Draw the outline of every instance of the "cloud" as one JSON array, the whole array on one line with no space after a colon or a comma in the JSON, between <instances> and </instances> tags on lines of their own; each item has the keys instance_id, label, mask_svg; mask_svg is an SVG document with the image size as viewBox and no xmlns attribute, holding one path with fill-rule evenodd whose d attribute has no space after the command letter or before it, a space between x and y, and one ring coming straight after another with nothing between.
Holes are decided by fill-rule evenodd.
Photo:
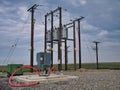
<instances>
[{"instance_id":1,"label":"cloud","mask_svg":"<svg viewBox=\"0 0 120 90\"><path fill-rule=\"evenodd\" d=\"M100 34L99 32L98 36L102 36L100 37L107 35L108 33L108 31L106 30L100 30Z\"/></svg>"},{"instance_id":2,"label":"cloud","mask_svg":"<svg viewBox=\"0 0 120 90\"><path fill-rule=\"evenodd\" d=\"M97 27L93 25L89 24L87 20L84 21L80 24L82 24L81 28L88 31L94 31L98 30L98 27Z\"/></svg>"},{"instance_id":3,"label":"cloud","mask_svg":"<svg viewBox=\"0 0 120 90\"><path fill-rule=\"evenodd\" d=\"M83 21L81 21L81 31L82 45L83 43L82 49L82 53L84 61L90 61L90 55L86 57L86 53L89 54L87 48L91 46L88 42L92 43L92 41L97 40L101 42L100 47L101 48L107 51L101 52L103 53L110 53L110 55L114 54L115 56L119 58L117 53L113 53L115 52L119 52L120 40L119 38L120 34L120 24L119 26L120 20L120 14L119 10L120 6L120 3L115 0L114 2L111 0L91 0L93 1L85 0L59 0L59 3L56 1L43 0L39 1L40 0L35 1L31 0L32 1L27 1L25 2L24 0L20 1L15 1L1 0L0 3L1 3L0 8L0 35L0 42L2 42L0 45L1 50L0 53L2 53L0 57L0 59L4 59L3 58L6 54L8 52L9 48L14 42L17 38L19 38L18 47L17 45L16 51L13 58L15 60L17 60L17 57L21 55L19 54L26 55L23 59L27 62L28 56L29 51L28 50L30 43L30 34L31 30L30 25L30 20L31 20L30 16L31 14L26 10L34 3L42 4L46 5L42 7L38 7L35 12L35 20L36 18L35 27L35 53L38 51L43 51L44 47L44 25L40 23L44 21L44 15L51 10L55 9L58 5L62 6L64 8L68 10L66 11L62 10L63 16L62 14L63 22L62 24L64 24L71 22L68 20L77 18L83 16L85 17ZM72 35L71 32L69 36L71 39ZM57 21L55 21L54 24L57 25ZM87 43L88 46L86 46L86 41ZM73 58L72 56L69 58ZM112 61L112 57L111 55L111 59ZM111 51L114 50L114 52ZM57 17L56 20L58 19Z\"/></svg>"},{"instance_id":4,"label":"cloud","mask_svg":"<svg viewBox=\"0 0 120 90\"><path fill-rule=\"evenodd\" d=\"M3 13L4 11L1 7L0 9L0 13Z\"/></svg>"},{"instance_id":5,"label":"cloud","mask_svg":"<svg viewBox=\"0 0 120 90\"><path fill-rule=\"evenodd\" d=\"M5 0L1 0L3 1L0 1L1 4L2 2L2 5L11 5L11 3Z\"/></svg>"},{"instance_id":6,"label":"cloud","mask_svg":"<svg viewBox=\"0 0 120 90\"><path fill-rule=\"evenodd\" d=\"M120 17L120 13L118 9L119 7L120 9L120 3L116 1L114 1L114 4L112 1L106 0L97 0L93 2L89 2L89 6L88 4L85 8L84 6L84 11L87 12L88 10L88 14L86 13L88 16L88 22L97 27L101 27L105 29L111 29L112 31L113 27L115 29L120 28L118 25L120 20L119 15Z\"/></svg>"},{"instance_id":7,"label":"cloud","mask_svg":"<svg viewBox=\"0 0 120 90\"><path fill-rule=\"evenodd\" d=\"M70 0L69 4L70 2L73 6L78 7L81 5L85 5L87 2L87 0Z\"/></svg>"},{"instance_id":8,"label":"cloud","mask_svg":"<svg viewBox=\"0 0 120 90\"><path fill-rule=\"evenodd\" d=\"M86 0L79 0L82 5L84 5L88 2Z\"/></svg>"},{"instance_id":9,"label":"cloud","mask_svg":"<svg viewBox=\"0 0 120 90\"><path fill-rule=\"evenodd\" d=\"M35 38L44 38L44 25L35 24L35 31L34 29L35 34Z\"/></svg>"},{"instance_id":10,"label":"cloud","mask_svg":"<svg viewBox=\"0 0 120 90\"><path fill-rule=\"evenodd\" d=\"M114 41L114 42L111 40L107 41L109 40L105 41L104 40L102 47L103 45L106 49L107 48L111 49L114 47L115 50L115 47L119 47L120 43L120 42ZM111 47L112 47L112 48L111 48Z\"/></svg>"},{"instance_id":11,"label":"cloud","mask_svg":"<svg viewBox=\"0 0 120 90\"><path fill-rule=\"evenodd\" d=\"M29 13L27 11L27 7L23 6L19 6L21 7L18 7L17 13L21 20L25 21L28 16Z\"/></svg>"}]
</instances>

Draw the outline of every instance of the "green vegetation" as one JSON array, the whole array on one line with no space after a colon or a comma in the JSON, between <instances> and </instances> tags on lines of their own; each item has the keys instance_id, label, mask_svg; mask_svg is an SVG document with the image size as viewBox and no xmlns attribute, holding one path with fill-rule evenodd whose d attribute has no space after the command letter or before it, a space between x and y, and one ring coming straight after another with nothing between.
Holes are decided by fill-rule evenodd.
<instances>
[{"instance_id":1,"label":"green vegetation","mask_svg":"<svg viewBox=\"0 0 120 90\"><path fill-rule=\"evenodd\" d=\"M120 71L120 62L116 63L100 63L99 66L100 69L119 69Z\"/></svg>"},{"instance_id":2,"label":"green vegetation","mask_svg":"<svg viewBox=\"0 0 120 90\"><path fill-rule=\"evenodd\" d=\"M0 76L0 78L6 78L6 76Z\"/></svg>"},{"instance_id":3,"label":"green vegetation","mask_svg":"<svg viewBox=\"0 0 120 90\"><path fill-rule=\"evenodd\" d=\"M99 63L99 69L119 69L120 71L120 62L111 62L113 63L109 62L111 63ZM81 68L90 69L96 69L96 63L82 63L82 64ZM68 66L68 70L74 70L74 64L69 64ZM79 64L77 64L77 70L79 68ZM66 65L61 66L63 67L63 71L65 67L65 66Z\"/></svg>"},{"instance_id":4,"label":"green vegetation","mask_svg":"<svg viewBox=\"0 0 120 90\"><path fill-rule=\"evenodd\" d=\"M112 62L108 63L99 63L99 69L119 69L120 71L120 62L113 63L115 62L111 63ZM96 69L96 63L82 63L82 67L80 68L91 69ZM0 72L6 72L6 67L8 66L0 66ZM68 64L68 70L74 70L74 64ZM31 70L29 69L22 69L24 73L25 72L29 72ZM64 71L65 68L65 65L63 63L62 67ZM57 64L53 65L57 67L55 68L58 69L57 66ZM78 70L79 66L77 63L77 68ZM36 67L36 66L35 65L35 67Z\"/></svg>"},{"instance_id":5,"label":"green vegetation","mask_svg":"<svg viewBox=\"0 0 120 90\"><path fill-rule=\"evenodd\" d=\"M6 68L7 70L6 66L0 66L0 72L6 72Z\"/></svg>"}]
</instances>

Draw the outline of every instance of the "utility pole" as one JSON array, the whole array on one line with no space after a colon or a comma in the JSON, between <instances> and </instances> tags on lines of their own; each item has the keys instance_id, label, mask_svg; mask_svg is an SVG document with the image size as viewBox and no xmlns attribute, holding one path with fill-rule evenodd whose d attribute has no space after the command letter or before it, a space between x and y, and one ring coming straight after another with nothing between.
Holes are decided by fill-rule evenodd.
<instances>
[{"instance_id":1,"label":"utility pole","mask_svg":"<svg viewBox=\"0 0 120 90\"><path fill-rule=\"evenodd\" d=\"M44 39L45 37L44 44L44 52L47 52L47 42L46 44L47 40L47 34L46 36L47 32L47 15L45 15L45 28Z\"/></svg>"},{"instance_id":2,"label":"utility pole","mask_svg":"<svg viewBox=\"0 0 120 90\"><path fill-rule=\"evenodd\" d=\"M73 21L73 31L74 45L74 68L76 71L76 37L75 30L76 32L75 27L76 27L75 24L76 20L78 23L78 43L79 57L79 68L81 68L81 37L80 33L81 35L80 30L80 21L85 17L81 17Z\"/></svg>"},{"instance_id":3,"label":"utility pole","mask_svg":"<svg viewBox=\"0 0 120 90\"><path fill-rule=\"evenodd\" d=\"M31 12L31 38L30 51L30 66L34 67L33 66L34 56L34 22L35 24L34 19L34 10L40 5L34 4L32 7L27 10L27 11ZM33 69L31 69L31 72L33 72Z\"/></svg>"},{"instance_id":4,"label":"utility pole","mask_svg":"<svg viewBox=\"0 0 120 90\"><path fill-rule=\"evenodd\" d=\"M68 68L67 66L68 62L68 48L71 46L67 46L67 42L68 38L65 38L65 70L69 69ZM73 27L73 23L69 23L64 25L67 29ZM74 41L74 40L73 39L73 41Z\"/></svg>"},{"instance_id":5,"label":"utility pole","mask_svg":"<svg viewBox=\"0 0 120 90\"><path fill-rule=\"evenodd\" d=\"M81 17L75 20L74 19L74 23L76 20L78 23L78 50L79 52L78 51L79 55L79 70L81 67L81 35L80 26L80 22L84 17L82 15Z\"/></svg>"},{"instance_id":6,"label":"utility pole","mask_svg":"<svg viewBox=\"0 0 120 90\"><path fill-rule=\"evenodd\" d=\"M77 20L78 22L78 45L79 57L79 70L81 67L81 36L80 25L80 21L85 17L82 17Z\"/></svg>"},{"instance_id":7,"label":"utility pole","mask_svg":"<svg viewBox=\"0 0 120 90\"><path fill-rule=\"evenodd\" d=\"M95 42L96 48L95 47L96 53L96 63L97 67L95 68L99 69L98 58L98 43L99 43L101 42L93 41L94 44Z\"/></svg>"},{"instance_id":8,"label":"utility pole","mask_svg":"<svg viewBox=\"0 0 120 90\"><path fill-rule=\"evenodd\" d=\"M74 70L76 70L76 39L75 26L75 21L73 21L73 33L74 45Z\"/></svg>"},{"instance_id":9,"label":"utility pole","mask_svg":"<svg viewBox=\"0 0 120 90\"><path fill-rule=\"evenodd\" d=\"M51 68L53 65L53 12L51 10L51 61L52 59L51 64Z\"/></svg>"},{"instance_id":10,"label":"utility pole","mask_svg":"<svg viewBox=\"0 0 120 90\"><path fill-rule=\"evenodd\" d=\"M65 39L65 70L67 70L68 57L68 50L67 43L67 39Z\"/></svg>"},{"instance_id":11,"label":"utility pole","mask_svg":"<svg viewBox=\"0 0 120 90\"><path fill-rule=\"evenodd\" d=\"M60 62L60 72L62 69L62 10L60 6L59 9L59 21L60 33L60 37L58 45L59 44L58 46L60 47L58 47L59 49L58 53L59 52L58 60L59 58Z\"/></svg>"}]
</instances>

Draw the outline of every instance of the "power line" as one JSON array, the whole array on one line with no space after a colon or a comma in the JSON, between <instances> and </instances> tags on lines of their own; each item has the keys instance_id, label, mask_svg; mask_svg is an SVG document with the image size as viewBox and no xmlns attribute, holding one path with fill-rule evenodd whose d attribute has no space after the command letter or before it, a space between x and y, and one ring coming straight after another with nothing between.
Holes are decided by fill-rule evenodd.
<instances>
[{"instance_id":1,"label":"power line","mask_svg":"<svg viewBox=\"0 0 120 90\"><path fill-rule=\"evenodd\" d=\"M92 47L91 43L87 36L87 35L86 33L84 40L85 40L85 44L87 47L88 53L89 51L90 59L92 60L91 50L90 47Z\"/></svg>"},{"instance_id":2,"label":"power line","mask_svg":"<svg viewBox=\"0 0 120 90\"><path fill-rule=\"evenodd\" d=\"M18 34L16 35L18 35L14 42L11 46L9 51L5 59L4 59L2 64L3 64L7 63L7 65L9 61L14 52L17 45L20 39L20 37L19 37L22 32L24 31L25 27L25 25L28 21L29 16L28 14L26 21L24 23L23 27L20 29L23 31L18 32Z\"/></svg>"}]
</instances>

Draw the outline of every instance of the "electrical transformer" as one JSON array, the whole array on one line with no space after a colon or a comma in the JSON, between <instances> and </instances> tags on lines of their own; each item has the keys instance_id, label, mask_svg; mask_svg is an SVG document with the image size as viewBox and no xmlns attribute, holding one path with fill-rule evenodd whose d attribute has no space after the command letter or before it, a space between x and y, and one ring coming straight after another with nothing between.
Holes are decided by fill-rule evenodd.
<instances>
[{"instance_id":1,"label":"electrical transformer","mask_svg":"<svg viewBox=\"0 0 120 90\"><path fill-rule=\"evenodd\" d=\"M47 42L51 42L51 31L49 29L46 34L46 40Z\"/></svg>"},{"instance_id":2,"label":"electrical transformer","mask_svg":"<svg viewBox=\"0 0 120 90\"><path fill-rule=\"evenodd\" d=\"M59 32L58 28L55 28L53 31L53 39L54 41L58 41L59 39Z\"/></svg>"},{"instance_id":3,"label":"electrical transformer","mask_svg":"<svg viewBox=\"0 0 120 90\"><path fill-rule=\"evenodd\" d=\"M49 68L51 65L51 53L40 52L38 53L37 54L37 64L38 68Z\"/></svg>"},{"instance_id":4,"label":"electrical transformer","mask_svg":"<svg viewBox=\"0 0 120 90\"><path fill-rule=\"evenodd\" d=\"M62 39L67 39L68 37L68 27L67 29L64 25L63 27L62 32Z\"/></svg>"}]
</instances>

